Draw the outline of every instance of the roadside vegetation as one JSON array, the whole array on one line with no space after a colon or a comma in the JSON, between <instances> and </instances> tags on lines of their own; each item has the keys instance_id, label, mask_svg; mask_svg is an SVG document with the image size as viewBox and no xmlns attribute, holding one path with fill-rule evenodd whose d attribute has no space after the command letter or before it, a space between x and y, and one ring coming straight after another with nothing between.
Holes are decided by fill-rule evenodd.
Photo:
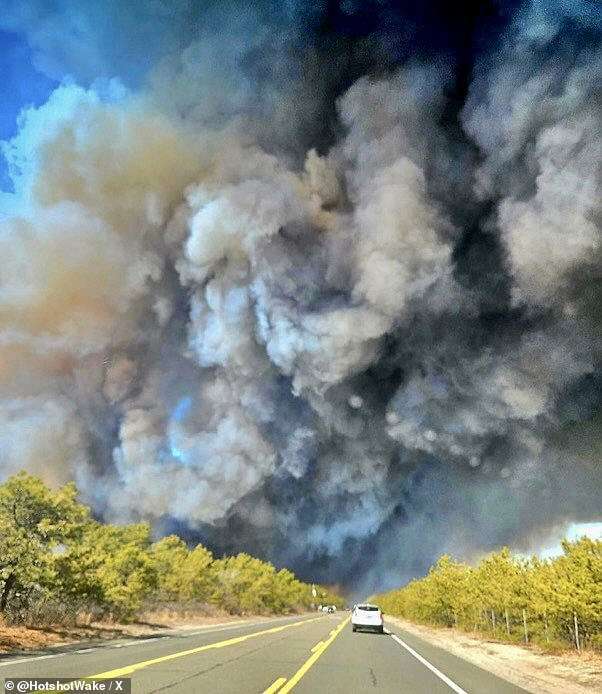
<instances>
[{"instance_id":1,"label":"roadside vegetation","mask_svg":"<svg viewBox=\"0 0 602 694\"><path fill-rule=\"evenodd\" d=\"M72 483L52 491L37 477L21 472L0 485L0 618L9 624L59 624L76 623L84 617L89 621L99 620L132 621L144 612L166 610L173 614L218 611L233 614L283 614L307 610L316 599L340 606L341 598L322 586L317 586L318 598L312 598L312 586L298 580L293 573L243 553L216 559L205 546L188 547L181 538L172 535L153 542L147 524L116 525L104 524L93 519L89 508L78 502L76 488Z\"/></svg>"},{"instance_id":2,"label":"roadside vegetation","mask_svg":"<svg viewBox=\"0 0 602 694\"><path fill-rule=\"evenodd\" d=\"M508 548L488 555L473 567L443 555L426 576L410 582L404 587L372 597L386 613L423 624L458 628L509 642L535 643L549 651L569 648L602 650L602 542L584 538L574 542L562 541L563 554L557 558L545 560L512 556Z\"/></svg>"}]
</instances>

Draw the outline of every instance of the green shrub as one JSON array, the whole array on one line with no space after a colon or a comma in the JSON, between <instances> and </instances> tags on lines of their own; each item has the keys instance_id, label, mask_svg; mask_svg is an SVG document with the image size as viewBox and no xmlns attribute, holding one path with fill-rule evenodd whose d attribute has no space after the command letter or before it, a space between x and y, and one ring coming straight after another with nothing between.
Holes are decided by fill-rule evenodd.
<instances>
[{"instance_id":1,"label":"green shrub","mask_svg":"<svg viewBox=\"0 0 602 694\"><path fill-rule=\"evenodd\" d=\"M580 646L599 648L602 629L602 542L584 537L574 542L562 541L563 556L543 561L534 557L529 560L512 556L508 548L489 554L474 567L455 562L449 556L443 556L424 578L412 581L403 587L374 597L386 612L414 621L444 626L457 626L466 630L480 631L511 642L535 642L547 649L576 646L575 625L576 620ZM528 632L525 637L525 620Z\"/></svg>"}]
</instances>

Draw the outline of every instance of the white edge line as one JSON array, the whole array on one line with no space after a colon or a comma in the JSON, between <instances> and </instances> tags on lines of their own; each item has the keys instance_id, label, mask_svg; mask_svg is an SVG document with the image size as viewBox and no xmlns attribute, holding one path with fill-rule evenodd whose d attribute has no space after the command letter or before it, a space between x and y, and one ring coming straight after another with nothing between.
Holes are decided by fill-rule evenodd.
<instances>
[{"instance_id":1,"label":"white edge line","mask_svg":"<svg viewBox=\"0 0 602 694\"><path fill-rule=\"evenodd\" d=\"M404 648L420 662L450 687L454 691L458 694L468 694L466 691L456 684L422 656L413 649L395 634L390 634L395 641Z\"/></svg>"},{"instance_id":2,"label":"white edge line","mask_svg":"<svg viewBox=\"0 0 602 694\"><path fill-rule=\"evenodd\" d=\"M58 654L51 654L38 656L34 656L29 658L21 658L16 660L12 660L3 662L0 662L0 667L3 667L12 665L16 665L20 663L26 662L30 662L36 660L42 660L47 659L56 658L64 654L62 653Z\"/></svg>"},{"instance_id":3,"label":"white edge line","mask_svg":"<svg viewBox=\"0 0 602 694\"><path fill-rule=\"evenodd\" d=\"M178 632L174 634L169 634L168 637L174 637L187 638L193 636L205 635L230 630L243 628L245 626L259 626L273 622L269 621L263 621L254 623L242 622L238 624L214 629L209 627L193 632Z\"/></svg>"},{"instance_id":4,"label":"white edge line","mask_svg":"<svg viewBox=\"0 0 602 694\"><path fill-rule=\"evenodd\" d=\"M190 636L201 635L244 627L245 626L258 626L295 618L291 615L270 620L265 620L257 622L250 622L245 620L241 620L236 623L230 623L228 627L215 629L208 625L205 630L193 633L179 634L180 637L188 638ZM68 656L74 653L79 653L86 652L87 649L82 649L78 651L73 651L69 650L54 654L41 655L6 661L0 661L0 668L27 662ZM130 641L119 644L102 644L93 647L89 650L99 650L105 648L122 648L160 639L178 637L177 633L172 634L158 635L146 639Z\"/></svg>"},{"instance_id":5,"label":"white edge line","mask_svg":"<svg viewBox=\"0 0 602 694\"><path fill-rule=\"evenodd\" d=\"M276 623L283 621L294 619L296 615L286 615L288 616L279 617L272 619L257 621L240 620L236 622L217 624L219 625L208 625L205 627L201 627L200 630L194 632L186 630L177 631L173 634L168 634L169 637L184 637L202 635L215 632L220 632L240 628L247 626L258 626ZM213 628L217 626L222 628ZM312 616L311 614L307 616Z\"/></svg>"},{"instance_id":6,"label":"white edge line","mask_svg":"<svg viewBox=\"0 0 602 694\"><path fill-rule=\"evenodd\" d=\"M218 623L212 624L208 624L203 626L197 625L178 627L174 627L174 631L181 634L185 634L189 632L201 633L203 632L196 632L193 630L206 630L211 629L215 627L234 627L238 625L243 625L249 623L247 620L237 620L235 621Z\"/></svg>"},{"instance_id":7,"label":"white edge line","mask_svg":"<svg viewBox=\"0 0 602 694\"><path fill-rule=\"evenodd\" d=\"M137 644L138 643L147 643L150 641L157 641L162 640L166 638L169 638L169 636L150 636L146 639L137 639L133 641L128 641L127 644L129 646L133 646Z\"/></svg>"},{"instance_id":8,"label":"white edge line","mask_svg":"<svg viewBox=\"0 0 602 694\"><path fill-rule=\"evenodd\" d=\"M160 636L144 639L132 640L121 642L115 643L101 644L95 647L96 649L111 648L121 648L156 641L158 641L162 639L169 638L168 636Z\"/></svg>"}]
</instances>

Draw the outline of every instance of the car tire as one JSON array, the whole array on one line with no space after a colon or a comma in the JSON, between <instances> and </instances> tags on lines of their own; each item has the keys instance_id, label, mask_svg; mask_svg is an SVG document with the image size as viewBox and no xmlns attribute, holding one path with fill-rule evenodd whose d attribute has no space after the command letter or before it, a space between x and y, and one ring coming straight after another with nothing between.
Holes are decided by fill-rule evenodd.
<instances>
[{"instance_id":1,"label":"car tire","mask_svg":"<svg viewBox=\"0 0 602 694\"><path fill-rule=\"evenodd\" d=\"M384 626L381 626L379 629L378 633L383 634L384 634Z\"/></svg>"},{"instance_id":2,"label":"car tire","mask_svg":"<svg viewBox=\"0 0 602 694\"><path fill-rule=\"evenodd\" d=\"M357 630L355 625L352 625L352 631L354 632L358 631Z\"/></svg>"}]
</instances>

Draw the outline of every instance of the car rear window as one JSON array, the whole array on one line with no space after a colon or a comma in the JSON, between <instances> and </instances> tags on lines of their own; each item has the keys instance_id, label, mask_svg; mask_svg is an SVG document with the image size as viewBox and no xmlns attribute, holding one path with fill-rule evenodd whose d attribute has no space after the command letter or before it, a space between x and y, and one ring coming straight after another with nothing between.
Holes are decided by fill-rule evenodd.
<instances>
[{"instance_id":1,"label":"car rear window","mask_svg":"<svg viewBox=\"0 0 602 694\"><path fill-rule=\"evenodd\" d=\"M379 611L379 608L375 606L365 605L360 605L356 608L363 611Z\"/></svg>"}]
</instances>

